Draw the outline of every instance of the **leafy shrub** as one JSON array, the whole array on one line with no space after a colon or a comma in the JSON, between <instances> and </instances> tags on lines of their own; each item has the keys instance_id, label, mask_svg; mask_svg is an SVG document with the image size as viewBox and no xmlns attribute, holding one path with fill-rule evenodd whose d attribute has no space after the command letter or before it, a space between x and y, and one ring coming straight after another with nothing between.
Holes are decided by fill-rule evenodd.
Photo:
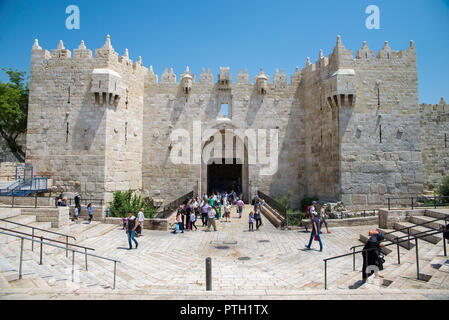
<instances>
[{"instance_id":1,"label":"leafy shrub","mask_svg":"<svg viewBox=\"0 0 449 320\"><path fill-rule=\"evenodd\" d=\"M306 197L301 200L300 209L301 212L305 212L308 206L312 204L313 201L317 201L320 199L316 197Z\"/></svg>"},{"instance_id":2,"label":"leafy shrub","mask_svg":"<svg viewBox=\"0 0 449 320\"><path fill-rule=\"evenodd\" d=\"M110 206L110 211L111 217L120 217L124 216L127 217L129 212L133 213L135 215L139 212L141 208L144 208L144 214L145 218L153 218L158 210L150 204L149 201L145 201L140 195L135 195L131 189L127 191L118 191L114 192L113 196L113 200Z\"/></svg>"},{"instance_id":3,"label":"leafy shrub","mask_svg":"<svg viewBox=\"0 0 449 320\"><path fill-rule=\"evenodd\" d=\"M276 198L275 200L288 209L291 201L292 191L287 191L289 192L285 195L279 198Z\"/></svg>"},{"instance_id":4,"label":"leafy shrub","mask_svg":"<svg viewBox=\"0 0 449 320\"><path fill-rule=\"evenodd\" d=\"M291 209L287 211L287 215L288 225L291 226L301 226L303 220L307 220L307 217L305 213L298 212L294 212Z\"/></svg>"},{"instance_id":5,"label":"leafy shrub","mask_svg":"<svg viewBox=\"0 0 449 320\"><path fill-rule=\"evenodd\" d=\"M438 195L441 196L445 196L449 197L449 176L443 180L443 181L438 190Z\"/></svg>"}]
</instances>

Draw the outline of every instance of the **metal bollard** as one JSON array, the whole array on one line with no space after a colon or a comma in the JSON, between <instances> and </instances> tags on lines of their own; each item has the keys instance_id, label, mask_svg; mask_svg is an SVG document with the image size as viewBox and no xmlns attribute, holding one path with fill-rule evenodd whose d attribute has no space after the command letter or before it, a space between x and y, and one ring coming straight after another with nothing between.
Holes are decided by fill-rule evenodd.
<instances>
[{"instance_id":1,"label":"metal bollard","mask_svg":"<svg viewBox=\"0 0 449 320\"><path fill-rule=\"evenodd\" d=\"M211 259L212 258L208 257L206 259L206 289L207 291L211 291L212 289L212 268Z\"/></svg>"}]
</instances>

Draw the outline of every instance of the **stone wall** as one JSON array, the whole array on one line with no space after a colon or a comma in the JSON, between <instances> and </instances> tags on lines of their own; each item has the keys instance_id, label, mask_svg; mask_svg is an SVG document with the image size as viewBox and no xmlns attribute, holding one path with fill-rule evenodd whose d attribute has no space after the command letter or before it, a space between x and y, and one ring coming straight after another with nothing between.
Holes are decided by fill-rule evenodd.
<instances>
[{"instance_id":1,"label":"stone wall","mask_svg":"<svg viewBox=\"0 0 449 320\"><path fill-rule=\"evenodd\" d=\"M437 105L420 104L421 126L422 152L424 184L424 188L428 190L436 190L445 177L449 176L449 107L446 103L442 97L440 103Z\"/></svg>"},{"instance_id":2,"label":"stone wall","mask_svg":"<svg viewBox=\"0 0 449 320\"><path fill-rule=\"evenodd\" d=\"M53 178L55 186L62 186L65 191L79 192L84 197L111 200L113 191L130 189L141 191L156 199L163 199L165 204L192 190L199 194L207 191L207 167L202 158L210 140L206 132L211 129L225 132L231 129L278 130L278 167L274 174L262 175L263 165L244 137L246 151L242 158L256 156L258 163L244 165L242 185L247 201L258 189L276 198L293 191L291 207L298 207L303 196L316 196L328 200L342 200L348 208L384 205L386 196L398 197L416 195L422 193L423 175L418 104L416 56L413 41L408 49L398 52L392 50L387 43L376 55L364 44L354 57L352 51L345 48L339 36L332 53L326 58L320 50L317 63L312 64L309 58L301 71L298 67L288 83L285 71L275 73L272 79L261 70L252 83L248 72L240 70L234 82L227 68L221 68L216 82L211 72L203 70L197 80L188 68L178 77L166 69L159 80L151 68L143 68L141 59L132 63L127 49L122 57L115 52L108 35L105 44L93 54L82 42L73 55L60 43L57 49L48 52L35 43L32 51L29 115L27 138L27 163L34 164L36 174ZM177 129L186 129L190 135L182 144L182 150L177 150L170 140ZM189 152L188 162L175 165L170 158L173 148L182 153ZM200 136L205 138L197 142L193 133L195 121L201 122ZM228 104L229 116L221 115L221 104ZM235 150L226 142L222 150Z\"/></svg>"}]
</instances>

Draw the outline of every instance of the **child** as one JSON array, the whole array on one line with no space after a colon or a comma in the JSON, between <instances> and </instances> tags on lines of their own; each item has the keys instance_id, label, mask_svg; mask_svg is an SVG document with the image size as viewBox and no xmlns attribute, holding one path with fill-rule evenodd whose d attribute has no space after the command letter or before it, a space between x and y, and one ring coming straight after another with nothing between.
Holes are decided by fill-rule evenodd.
<instances>
[{"instance_id":1,"label":"child","mask_svg":"<svg viewBox=\"0 0 449 320\"><path fill-rule=\"evenodd\" d=\"M126 228L127 223L127 219L123 216L122 215L123 229L121 230L125 230Z\"/></svg>"},{"instance_id":2,"label":"child","mask_svg":"<svg viewBox=\"0 0 449 320\"><path fill-rule=\"evenodd\" d=\"M77 207L75 207L74 218L74 220L78 225L79 221L78 223L79 215L79 208Z\"/></svg>"},{"instance_id":3,"label":"child","mask_svg":"<svg viewBox=\"0 0 449 320\"><path fill-rule=\"evenodd\" d=\"M251 211L249 215L249 232L253 232L254 230L254 212Z\"/></svg>"}]
</instances>

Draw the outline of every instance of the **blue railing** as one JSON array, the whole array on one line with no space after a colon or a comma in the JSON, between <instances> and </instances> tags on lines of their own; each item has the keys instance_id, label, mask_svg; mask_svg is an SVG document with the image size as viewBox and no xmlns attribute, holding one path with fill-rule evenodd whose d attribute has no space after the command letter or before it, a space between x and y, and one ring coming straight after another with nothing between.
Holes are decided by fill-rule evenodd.
<instances>
[{"instance_id":1,"label":"blue railing","mask_svg":"<svg viewBox=\"0 0 449 320\"><path fill-rule=\"evenodd\" d=\"M44 191L48 190L48 178L42 177L33 177L33 167L28 165L17 165L16 168L16 181L7 187L0 190L0 195L9 196L27 196L32 193L37 192Z\"/></svg>"}]
</instances>

